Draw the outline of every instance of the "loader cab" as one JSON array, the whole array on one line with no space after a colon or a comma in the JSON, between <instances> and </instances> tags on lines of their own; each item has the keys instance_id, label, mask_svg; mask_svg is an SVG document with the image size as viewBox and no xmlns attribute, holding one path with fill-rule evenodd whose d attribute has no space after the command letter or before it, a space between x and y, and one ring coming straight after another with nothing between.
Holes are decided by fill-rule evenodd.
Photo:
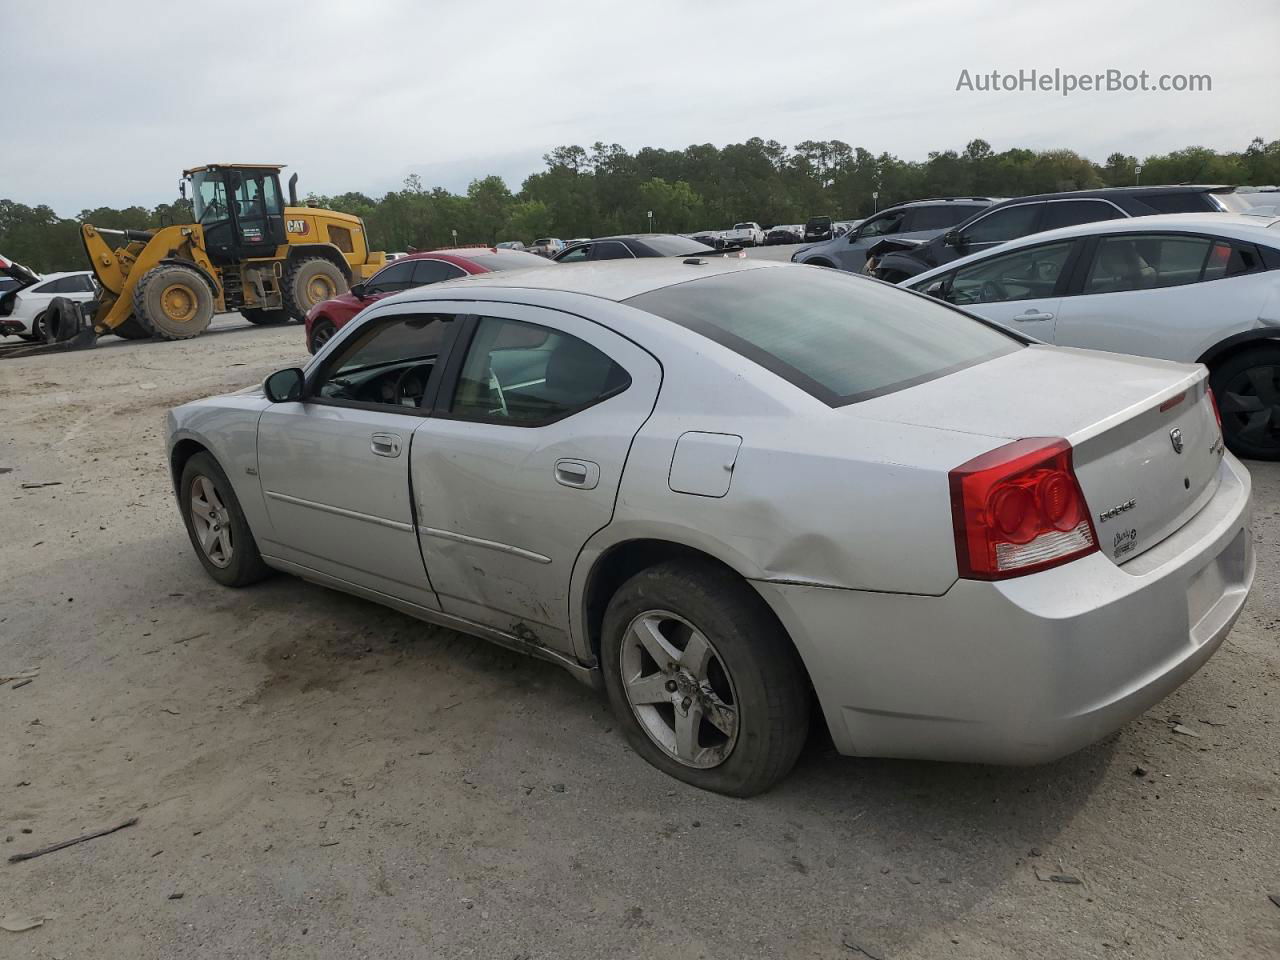
<instances>
[{"instance_id":1,"label":"loader cab","mask_svg":"<svg viewBox=\"0 0 1280 960\"><path fill-rule=\"evenodd\" d=\"M206 250L212 262L219 264L235 263L250 258L272 257L286 241L283 198L280 187L278 166L258 165L210 165L185 171L184 176L190 181L195 218L203 228Z\"/></svg>"}]
</instances>

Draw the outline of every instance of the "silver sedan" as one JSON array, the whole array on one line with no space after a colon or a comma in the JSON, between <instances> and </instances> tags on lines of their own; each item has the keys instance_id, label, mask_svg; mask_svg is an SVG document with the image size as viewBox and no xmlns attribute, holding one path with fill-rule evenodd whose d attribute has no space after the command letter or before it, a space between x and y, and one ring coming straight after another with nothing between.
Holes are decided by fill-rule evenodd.
<instances>
[{"instance_id":1,"label":"silver sedan","mask_svg":"<svg viewBox=\"0 0 1280 960\"><path fill-rule=\"evenodd\" d=\"M1046 762L1107 735L1175 689L1215 652L1239 613L1253 580L1249 474L1224 448L1204 367L1039 345L922 296L849 274L765 261L692 258L594 264L483 276L416 289L382 300L344 328L305 368L277 371L258 389L191 403L171 411L167 436L175 488L196 555L214 580L238 588L280 570L551 661L605 691L632 746L654 766L700 787L743 796L765 790L788 772L805 741L814 700L843 754L1014 763Z\"/></svg>"}]
</instances>

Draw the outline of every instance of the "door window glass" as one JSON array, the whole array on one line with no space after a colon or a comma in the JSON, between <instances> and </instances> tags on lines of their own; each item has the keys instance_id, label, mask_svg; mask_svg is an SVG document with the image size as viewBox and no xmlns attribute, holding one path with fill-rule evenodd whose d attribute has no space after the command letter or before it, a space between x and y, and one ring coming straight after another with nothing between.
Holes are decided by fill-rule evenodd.
<instances>
[{"instance_id":1,"label":"door window glass","mask_svg":"<svg viewBox=\"0 0 1280 960\"><path fill-rule=\"evenodd\" d=\"M1046 204L1043 218L1038 229L1044 231L1079 224L1115 219L1124 216L1117 208L1109 203L1096 200L1050 202Z\"/></svg>"},{"instance_id":2,"label":"door window glass","mask_svg":"<svg viewBox=\"0 0 1280 960\"><path fill-rule=\"evenodd\" d=\"M1050 296L1054 291L1074 241L1064 241L991 257L983 261L959 269L953 274L946 300L959 305L1022 300Z\"/></svg>"},{"instance_id":3,"label":"door window glass","mask_svg":"<svg viewBox=\"0 0 1280 960\"><path fill-rule=\"evenodd\" d=\"M604 353L579 338L541 326L513 320L481 317L463 365L451 408L453 414L462 418L535 427L558 420L622 392L631 384L629 375Z\"/></svg>"},{"instance_id":4,"label":"door window glass","mask_svg":"<svg viewBox=\"0 0 1280 960\"><path fill-rule=\"evenodd\" d=\"M429 378L446 343L453 319L451 315L430 314L401 316L366 324L354 337L340 348L334 362L327 367L314 393L324 399L415 408L421 406Z\"/></svg>"},{"instance_id":5,"label":"door window glass","mask_svg":"<svg viewBox=\"0 0 1280 960\"><path fill-rule=\"evenodd\" d=\"M464 270L457 266L446 261L428 259L414 260L410 286L419 286L432 284L466 275Z\"/></svg>"},{"instance_id":6,"label":"door window glass","mask_svg":"<svg viewBox=\"0 0 1280 960\"><path fill-rule=\"evenodd\" d=\"M904 217L904 211L899 211L894 213L868 220L860 229L857 234L858 238L880 236L897 233L901 227Z\"/></svg>"},{"instance_id":7,"label":"door window glass","mask_svg":"<svg viewBox=\"0 0 1280 960\"><path fill-rule=\"evenodd\" d=\"M1083 292L1087 294L1107 293L1175 286L1199 281L1214 242L1207 238L1179 235L1155 235L1104 237L1099 242Z\"/></svg>"},{"instance_id":8,"label":"door window glass","mask_svg":"<svg viewBox=\"0 0 1280 960\"><path fill-rule=\"evenodd\" d=\"M969 244L984 243L1001 243L1027 235L1035 231L1037 221L1042 204L1032 204L1028 203L1002 209L980 219L964 229L964 238Z\"/></svg>"},{"instance_id":9,"label":"door window glass","mask_svg":"<svg viewBox=\"0 0 1280 960\"><path fill-rule=\"evenodd\" d=\"M414 265L412 261L403 260L387 267L374 276L366 286L366 294L380 294L393 292L413 287L412 275Z\"/></svg>"},{"instance_id":10,"label":"door window glass","mask_svg":"<svg viewBox=\"0 0 1280 960\"><path fill-rule=\"evenodd\" d=\"M634 256L625 245L617 241L605 241L593 244L592 259L597 260L630 259Z\"/></svg>"},{"instance_id":11,"label":"door window glass","mask_svg":"<svg viewBox=\"0 0 1280 960\"><path fill-rule=\"evenodd\" d=\"M591 251L591 244L584 244L569 249L560 256L556 258L559 263L583 262L589 258Z\"/></svg>"},{"instance_id":12,"label":"door window glass","mask_svg":"<svg viewBox=\"0 0 1280 960\"><path fill-rule=\"evenodd\" d=\"M911 231L919 231L942 230L955 225L978 211L981 207L968 204L947 203L934 206L913 208L911 217L907 229Z\"/></svg>"}]
</instances>

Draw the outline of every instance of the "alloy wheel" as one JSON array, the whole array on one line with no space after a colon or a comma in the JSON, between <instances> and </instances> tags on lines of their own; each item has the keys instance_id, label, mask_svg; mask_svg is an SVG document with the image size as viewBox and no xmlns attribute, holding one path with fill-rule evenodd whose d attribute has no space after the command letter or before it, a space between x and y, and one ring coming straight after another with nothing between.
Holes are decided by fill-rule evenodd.
<instances>
[{"instance_id":1,"label":"alloy wheel","mask_svg":"<svg viewBox=\"0 0 1280 960\"><path fill-rule=\"evenodd\" d=\"M227 568L233 559L233 545L230 513L221 500L212 481L207 476L197 475L192 479L189 512L197 540L207 559L217 568Z\"/></svg>"},{"instance_id":2,"label":"alloy wheel","mask_svg":"<svg viewBox=\"0 0 1280 960\"><path fill-rule=\"evenodd\" d=\"M619 662L623 688L635 716L650 739L671 758L687 766L704 769L718 766L728 758L737 740L740 723L737 695L726 665L707 636L681 616L666 610L648 610L634 618L624 634Z\"/></svg>"},{"instance_id":3,"label":"alloy wheel","mask_svg":"<svg viewBox=\"0 0 1280 960\"><path fill-rule=\"evenodd\" d=\"M1220 413L1233 435L1253 446L1280 446L1280 364L1263 364L1242 370L1228 382L1219 400Z\"/></svg>"}]
</instances>

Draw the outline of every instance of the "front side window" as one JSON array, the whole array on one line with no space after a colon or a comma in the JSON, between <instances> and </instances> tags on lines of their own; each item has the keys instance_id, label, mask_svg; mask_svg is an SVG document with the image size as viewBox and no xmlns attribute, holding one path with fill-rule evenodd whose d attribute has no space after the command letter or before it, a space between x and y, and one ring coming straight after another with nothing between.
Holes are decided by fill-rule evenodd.
<instances>
[{"instance_id":1,"label":"front side window","mask_svg":"<svg viewBox=\"0 0 1280 960\"><path fill-rule=\"evenodd\" d=\"M380 294L394 292L412 287L413 261L401 260L385 268L374 276L366 286L366 292L370 294Z\"/></svg>"},{"instance_id":2,"label":"front side window","mask_svg":"<svg viewBox=\"0 0 1280 960\"><path fill-rule=\"evenodd\" d=\"M592 260L633 259L634 255L624 244L618 241L604 241L593 244Z\"/></svg>"},{"instance_id":3,"label":"front side window","mask_svg":"<svg viewBox=\"0 0 1280 960\"><path fill-rule=\"evenodd\" d=\"M369 322L340 348L311 393L320 399L403 408L417 408L422 405L428 382L449 336L454 318L446 313L400 316Z\"/></svg>"},{"instance_id":4,"label":"front side window","mask_svg":"<svg viewBox=\"0 0 1280 960\"><path fill-rule=\"evenodd\" d=\"M946 300L958 305L1011 301L1050 296L1054 291L1067 260L1074 241L1064 241L999 255L956 270L946 288Z\"/></svg>"},{"instance_id":5,"label":"front side window","mask_svg":"<svg viewBox=\"0 0 1280 960\"><path fill-rule=\"evenodd\" d=\"M578 246L570 248L557 258L557 262L564 263L583 262L590 258L591 250L591 244L583 244Z\"/></svg>"},{"instance_id":6,"label":"front side window","mask_svg":"<svg viewBox=\"0 0 1280 960\"><path fill-rule=\"evenodd\" d=\"M1022 341L961 312L923 298L905 295L896 288L837 271L801 271L775 267L754 269L680 283L631 298L624 302L686 327L742 355L831 406L841 406L905 388L1019 349Z\"/></svg>"},{"instance_id":7,"label":"front side window","mask_svg":"<svg viewBox=\"0 0 1280 960\"><path fill-rule=\"evenodd\" d=\"M545 327L516 320L481 317L462 367L450 412L460 418L528 426L535 426L557 421L624 391L631 383L626 371L597 348L576 337Z\"/></svg>"},{"instance_id":8,"label":"front side window","mask_svg":"<svg viewBox=\"0 0 1280 960\"><path fill-rule=\"evenodd\" d=\"M1100 240L1083 290L1085 294L1109 293L1174 286L1197 282L1201 279L1214 244L1212 239L1183 235L1153 234L1105 237Z\"/></svg>"},{"instance_id":9,"label":"front side window","mask_svg":"<svg viewBox=\"0 0 1280 960\"><path fill-rule=\"evenodd\" d=\"M894 213L870 219L859 229L856 235L861 238L887 235L897 233L901 227L904 217L904 211L899 211Z\"/></svg>"},{"instance_id":10,"label":"front side window","mask_svg":"<svg viewBox=\"0 0 1280 960\"><path fill-rule=\"evenodd\" d=\"M965 240L969 243L995 244L1022 237L1035 232L1038 218L1043 204L1032 204L1028 203L1014 206L999 210L977 220L963 231Z\"/></svg>"},{"instance_id":11,"label":"front side window","mask_svg":"<svg viewBox=\"0 0 1280 960\"><path fill-rule=\"evenodd\" d=\"M1124 216L1112 203L1098 200L1047 202L1038 230L1043 231L1080 224L1120 218Z\"/></svg>"}]
</instances>

